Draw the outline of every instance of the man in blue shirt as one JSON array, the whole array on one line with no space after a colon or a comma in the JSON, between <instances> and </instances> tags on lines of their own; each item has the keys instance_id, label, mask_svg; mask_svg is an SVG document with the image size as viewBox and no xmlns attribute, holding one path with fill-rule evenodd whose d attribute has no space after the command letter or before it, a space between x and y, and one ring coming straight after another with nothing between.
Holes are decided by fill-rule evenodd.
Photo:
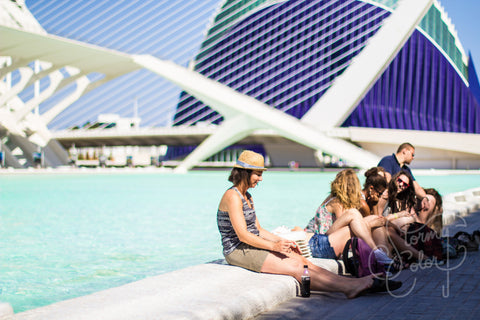
<instances>
[{"instance_id":1,"label":"man in blue shirt","mask_svg":"<svg viewBox=\"0 0 480 320\"><path fill-rule=\"evenodd\" d=\"M380 161L377 166L380 166L384 168L386 172L385 176L388 183L392 176L402 170L408 171L413 178L413 182L415 190L416 195L421 199L427 196L424 190L418 183L415 179L408 165L413 161L415 154L415 149L413 145L407 142L401 144L398 148L396 153L388 156L383 157Z\"/></svg>"}]
</instances>

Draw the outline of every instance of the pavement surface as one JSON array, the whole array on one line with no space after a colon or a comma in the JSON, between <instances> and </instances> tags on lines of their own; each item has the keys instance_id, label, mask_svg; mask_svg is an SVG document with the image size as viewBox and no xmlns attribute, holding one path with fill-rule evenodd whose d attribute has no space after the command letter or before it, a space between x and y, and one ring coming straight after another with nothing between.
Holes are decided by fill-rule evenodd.
<instances>
[{"instance_id":1,"label":"pavement surface","mask_svg":"<svg viewBox=\"0 0 480 320\"><path fill-rule=\"evenodd\" d=\"M315 292L309 298L295 297L277 306L272 310L262 313L253 319L259 320L316 319L374 319L388 320L415 319L480 319L480 251L473 251L454 259L449 260L444 266L418 267L402 271L391 279L404 281L402 288L390 293L371 294L349 300L345 298L343 294ZM466 231L470 233L480 228L480 210L468 216L461 218L446 228L445 236L452 236L458 231Z\"/></svg>"}]
</instances>

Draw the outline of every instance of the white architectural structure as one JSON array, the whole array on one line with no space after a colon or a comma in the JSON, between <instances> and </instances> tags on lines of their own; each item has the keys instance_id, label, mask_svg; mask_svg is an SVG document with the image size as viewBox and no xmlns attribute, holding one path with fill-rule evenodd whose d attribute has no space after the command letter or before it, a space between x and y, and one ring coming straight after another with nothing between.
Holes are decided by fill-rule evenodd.
<instances>
[{"instance_id":1,"label":"white architectural structure","mask_svg":"<svg viewBox=\"0 0 480 320\"><path fill-rule=\"evenodd\" d=\"M208 77L191 67L187 68L175 63L144 54L128 54L77 41L50 35L38 25L23 5L18 5L10 1L0 1L3 10L0 19L0 48L2 63L0 74L5 79L0 84L0 129L1 147L8 165L15 167L35 164L35 153L42 151L44 164L48 166L67 165L68 159L67 153L48 129L49 123L76 101L90 91L114 79L137 70L149 70L183 90L217 112L224 120L214 127L213 132L177 167L176 172L185 172L203 160L244 139L266 130L272 134L285 138L295 144L302 145L313 154L325 152L346 160L351 165L365 168L376 165L381 155L393 152L398 144L409 140L418 148L416 164L435 167L480 167L480 134L393 129L350 127L340 127L382 74L417 28L419 23L432 6L433 0L401 0L390 16L384 19L380 28L369 40L367 44L315 104L299 119L225 84ZM37 107L73 82L75 89L66 94L51 108L40 114ZM26 102L17 95L35 82L39 87L42 83L49 82L43 90L35 90L35 94ZM16 72L20 80L12 83L12 75ZM146 134L149 129L142 129L134 135ZM282 150L277 149L274 156L281 158ZM89 77L93 72L102 75L96 78ZM132 131L125 131L119 135L133 135ZM432 147L432 138L441 137ZM278 163L287 161L291 153ZM75 135L82 134L80 129Z\"/></svg>"}]
</instances>

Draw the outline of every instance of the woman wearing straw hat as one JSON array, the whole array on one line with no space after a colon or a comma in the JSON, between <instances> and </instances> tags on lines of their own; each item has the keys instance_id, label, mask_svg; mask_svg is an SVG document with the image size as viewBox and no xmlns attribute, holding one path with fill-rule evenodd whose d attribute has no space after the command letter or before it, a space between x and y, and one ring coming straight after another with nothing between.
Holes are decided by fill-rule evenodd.
<instances>
[{"instance_id":1,"label":"woman wearing straw hat","mask_svg":"<svg viewBox=\"0 0 480 320\"><path fill-rule=\"evenodd\" d=\"M311 263L301 255L297 245L294 241L284 239L269 232L261 227L257 218L251 195L247 192L249 188L253 188L263 179L262 175L265 170L263 155L247 150L242 152L232 170L229 179L234 185L224 193L219 205L217 215L217 223L222 239L223 251L226 261L230 264L242 267L257 272L288 275L292 276L300 282L304 264L308 265L311 278L311 290L320 291L342 292L349 298L353 298L365 291L373 292L386 291L390 288L399 288L399 282L381 280L373 276L369 276L361 278L350 278L337 275L319 267Z\"/></svg>"}]
</instances>

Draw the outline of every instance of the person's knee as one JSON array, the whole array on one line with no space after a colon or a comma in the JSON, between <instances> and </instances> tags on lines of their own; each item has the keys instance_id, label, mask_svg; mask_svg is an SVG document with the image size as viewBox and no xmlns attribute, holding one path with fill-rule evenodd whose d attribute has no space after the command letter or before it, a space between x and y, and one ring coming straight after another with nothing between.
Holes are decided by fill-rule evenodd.
<instances>
[{"instance_id":1,"label":"person's knee","mask_svg":"<svg viewBox=\"0 0 480 320\"><path fill-rule=\"evenodd\" d=\"M350 218L353 220L355 220L362 219L363 221L363 216L361 214L358 209L352 208L347 210L346 210L344 214L345 214Z\"/></svg>"},{"instance_id":2,"label":"person's knee","mask_svg":"<svg viewBox=\"0 0 480 320\"><path fill-rule=\"evenodd\" d=\"M290 259L288 268L289 270L290 275L296 278L300 278L303 272L304 267L304 263L302 263L302 261L295 259Z\"/></svg>"},{"instance_id":3,"label":"person's knee","mask_svg":"<svg viewBox=\"0 0 480 320\"><path fill-rule=\"evenodd\" d=\"M374 215L368 215L370 216L363 217L364 220L369 223L369 222L373 221L378 217Z\"/></svg>"}]
</instances>

